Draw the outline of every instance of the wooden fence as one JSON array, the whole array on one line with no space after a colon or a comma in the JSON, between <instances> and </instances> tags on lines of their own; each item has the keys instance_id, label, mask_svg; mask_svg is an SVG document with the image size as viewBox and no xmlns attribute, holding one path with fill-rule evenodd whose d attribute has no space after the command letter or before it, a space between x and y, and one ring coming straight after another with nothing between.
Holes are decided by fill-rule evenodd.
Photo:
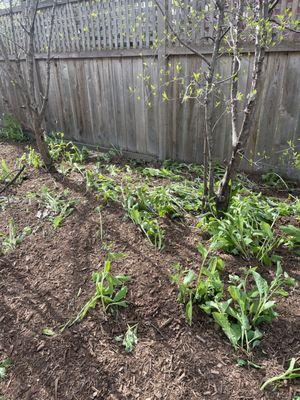
<instances>
[{"instance_id":1,"label":"wooden fence","mask_svg":"<svg viewBox=\"0 0 300 400\"><path fill-rule=\"evenodd\" d=\"M201 163L203 155L204 114L202 106L196 101L181 102L180 80L174 81L168 88L169 101L162 101L161 97L149 91L149 81L159 86L161 79L161 68L166 68L175 73L180 65L180 76L191 76L203 66L200 59L177 43L156 47L157 42L164 36L167 28L165 19L153 0L114 0L86 1L59 1L56 12L52 52L53 58L47 124L49 130L64 131L67 137L79 142L107 148L114 146L128 152L151 158L169 158ZM296 34L292 34L268 52L265 64L265 80L262 97L256 119L257 126L247 154L248 159L255 157L261 160L260 169L278 168L283 173L300 177L300 173L286 164L282 165L282 156L289 140L300 145L300 42ZM210 35L213 28L213 15L209 13L210 0L182 0L187 4L207 11L197 30L182 29L187 23L185 14L181 13L172 0L165 0L172 25L179 35L209 56L211 49L209 42L199 41L201 37ZM37 19L36 44L36 78L41 84L45 83L47 42L51 11L51 3L46 1L40 4ZM228 157L230 145L230 124L229 115L223 112L223 108L216 104L215 121L219 120L215 133L216 137L215 153L221 161ZM253 53L253 47L245 45L242 61L240 92L249 93ZM9 49L10 19L9 10L0 10L0 29ZM22 105L13 86L2 80L3 98L10 98L20 110L22 120ZM300 14L300 0L281 0L277 9L278 14L288 7L295 17ZM218 66L220 75L229 77L231 68L230 57L223 57ZM22 11L21 6L14 9L14 18L21 18ZM258 165L245 162L244 169L255 169ZM20 28L18 32L20 49L24 39ZM228 82L222 88L224 95L229 94ZM0 111L5 112L5 104L0 97Z\"/></svg>"}]
</instances>

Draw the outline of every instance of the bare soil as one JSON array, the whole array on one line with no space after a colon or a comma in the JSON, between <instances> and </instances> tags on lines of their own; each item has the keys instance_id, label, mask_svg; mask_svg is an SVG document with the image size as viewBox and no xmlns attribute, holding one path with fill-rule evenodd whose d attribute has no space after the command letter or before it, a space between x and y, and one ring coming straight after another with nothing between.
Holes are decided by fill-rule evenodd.
<instances>
[{"instance_id":1,"label":"bare soil","mask_svg":"<svg viewBox=\"0 0 300 400\"><path fill-rule=\"evenodd\" d=\"M239 367L235 361L246 356L233 350L223 334L207 316L199 312L192 327L187 326L182 307L176 301L177 291L170 281L171 265L180 261L184 266L197 268L200 258L195 246L202 240L192 220L184 223L166 222L166 245L163 251L156 250L130 221L125 219L123 210L117 205L108 205L103 208L102 215L105 242L112 243L112 250L126 253L125 258L113 262L112 272L131 275L128 296L130 306L109 319L97 307L81 322L53 337L45 337L41 332L46 327L58 331L60 326L76 314L93 292L91 274L102 266L104 254L98 232L100 228L99 214L94 209L100 204L94 196L85 194L77 174L60 181L46 172L26 169L26 179L19 185L13 185L5 194L11 197L10 206L0 212L0 231L7 232L8 219L13 218L21 229L28 225L34 230L16 250L0 258L0 360L9 357L13 360L7 378L0 382L0 398L7 400L111 400L136 399L147 400L164 399L168 400L237 399L294 399L300 396L300 384L295 381L283 382L281 386L261 392L259 388L265 379L283 371L291 357L300 357L300 335L299 288L293 288L289 297L279 299L278 311L280 315L278 319L264 328L265 335L260 347L255 350L253 360L264 368ZM38 204L28 201L27 193L37 191L45 185L58 191L70 189L70 197L81 200L75 211L57 230L53 230L50 221L37 219ZM130 355L114 338L126 331L127 325L138 323L138 344ZM282 251L284 269L299 282L299 258L286 251ZM10 163L23 152L22 146L0 143L0 156ZM224 254L228 272L237 271L250 264L240 258ZM274 274L273 268L265 267L263 273L270 275Z\"/></svg>"}]
</instances>

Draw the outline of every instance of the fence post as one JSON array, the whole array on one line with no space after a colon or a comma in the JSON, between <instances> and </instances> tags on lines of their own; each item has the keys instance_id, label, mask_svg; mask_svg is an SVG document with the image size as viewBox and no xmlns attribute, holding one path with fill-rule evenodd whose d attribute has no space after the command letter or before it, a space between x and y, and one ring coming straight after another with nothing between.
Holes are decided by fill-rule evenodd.
<instances>
[{"instance_id":1,"label":"fence post","mask_svg":"<svg viewBox=\"0 0 300 400\"><path fill-rule=\"evenodd\" d=\"M166 153L167 135L167 101L163 101L162 93L165 89L166 75L165 73L167 68L167 26L166 17L168 17L168 0L161 1L162 7L165 13L165 17L158 7L158 40L162 42L159 44L158 55L158 86L163 88L162 91L159 87L158 94L158 115L159 155L159 159L163 161L166 159L167 151Z\"/></svg>"}]
</instances>

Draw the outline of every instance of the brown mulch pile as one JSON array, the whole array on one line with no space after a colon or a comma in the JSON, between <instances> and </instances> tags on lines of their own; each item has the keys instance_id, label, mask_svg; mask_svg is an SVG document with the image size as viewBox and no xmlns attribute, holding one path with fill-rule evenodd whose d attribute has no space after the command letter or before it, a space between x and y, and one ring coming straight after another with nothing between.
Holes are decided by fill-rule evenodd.
<instances>
[{"instance_id":1,"label":"brown mulch pile","mask_svg":"<svg viewBox=\"0 0 300 400\"><path fill-rule=\"evenodd\" d=\"M0 400L106 400L137 399L146 400L165 399L170 400L233 399L297 399L300 394L300 387L295 380L261 393L259 387L265 379L282 372L290 358L300 356L300 335L299 288L292 289L289 297L279 299L278 310L280 315L272 325L266 326L263 342L254 352L254 361L264 368L258 369L237 366L236 361L244 355L233 350L223 334L207 316L199 312L192 327L187 326L182 307L176 301L177 291L169 280L173 264L179 262L188 267L197 267L200 258L195 246L202 240L193 224L166 223L166 245L163 251L158 251L148 242L135 225L125 218L123 210L115 204L103 208L102 214L104 241L112 244L112 250L125 253L125 257L112 263L112 273L125 273L131 277L128 295L130 306L109 318L97 307L81 322L53 337L43 336L42 329L49 328L58 331L60 326L75 315L93 292L91 274L102 266L105 253L99 237L100 219L95 209L100 203L92 196L87 196L76 182L76 175L60 181L42 171L27 170L27 179L4 194L12 196L10 206L0 212L0 231L7 232L7 221L13 217L20 230L29 225L33 231L14 251L0 258L0 361L9 356L13 361L6 378L0 382ZM73 214L67 218L59 229L54 230L49 221L37 218L38 204L28 201L27 192L37 192L44 184L58 192L68 188L71 198L79 199L80 203ZM133 352L128 355L114 337L125 333L127 324L138 324L138 343ZM287 252L283 252L283 268L293 277L299 280L299 259ZM0 156L10 162L23 152L22 147L0 143ZM238 258L223 255L229 271L236 271L250 264Z\"/></svg>"}]
</instances>

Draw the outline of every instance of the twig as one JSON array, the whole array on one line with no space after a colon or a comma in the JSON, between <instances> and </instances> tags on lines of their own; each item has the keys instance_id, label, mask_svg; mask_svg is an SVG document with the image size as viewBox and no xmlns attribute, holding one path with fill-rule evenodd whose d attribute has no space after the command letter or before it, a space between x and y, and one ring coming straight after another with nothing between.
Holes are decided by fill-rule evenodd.
<instances>
[{"instance_id":1,"label":"twig","mask_svg":"<svg viewBox=\"0 0 300 400\"><path fill-rule=\"evenodd\" d=\"M25 164L18 172L12 180L8 182L5 186L0 192L1 195L8 187L9 187L15 182L25 169Z\"/></svg>"}]
</instances>

